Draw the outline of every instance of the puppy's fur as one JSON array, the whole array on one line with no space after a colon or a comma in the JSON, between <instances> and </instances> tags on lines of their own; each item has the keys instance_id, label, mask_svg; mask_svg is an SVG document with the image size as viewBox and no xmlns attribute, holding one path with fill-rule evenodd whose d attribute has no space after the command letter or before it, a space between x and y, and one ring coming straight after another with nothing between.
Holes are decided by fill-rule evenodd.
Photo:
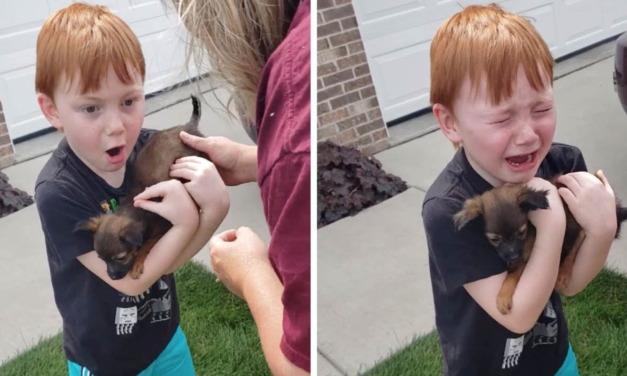
<instances>
[{"instance_id":1,"label":"puppy's fur","mask_svg":"<svg viewBox=\"0 0 627 376\"><path fill-rule=\"evenodd\" d=\"M142 192L147 188L160 182L170 180L170 166L179 158L187 156L197 156L208 158L205 154L183 144L179 135L182 130L195 136L203 137L198 128L201 112L200 104L197 98L192 95L193 113L188 123L160 131L151 138L138 154L132 166L132 182L129 192L115 213L98 216L78 225L77 229L94 232L94 248L98 255L107 265L107 273L112 280L122 279L130 270L132 279L138 279L143 272L143 262L153 246L172 226L170 222L156 214L133 206L135 196Z\"/></svg>"},{"instance_id":2,"label":"puppy's fur","mask_svg":"<svg viewBox=\"0 0 627 376\"><path fill-rule=\"evenodd\" d=\"M546 190L539 191L529 188L524 185L506 185L486 192L481 195L467 200L462 209L454 217L454 223L458 230L477 217L483 217L486 235L491 244L495 247L497 253L507 264L508 274L497 297L497 308L503 314L507 314L511 310L513 294L532 251L535 241L536 229L528 220L528 212L549 207ZM561 253L560 266L555 288L560 294L568 286L574 262L585 236L584 232L564 202L564 209L566 216L566 229ZM617 229L615 237L619 238L622 222L627 219L627 209L621 206L617 199L616 205ZM549 180L552 184L562 187L557 182L560 174Z\"/></svg>"}]
</instances>

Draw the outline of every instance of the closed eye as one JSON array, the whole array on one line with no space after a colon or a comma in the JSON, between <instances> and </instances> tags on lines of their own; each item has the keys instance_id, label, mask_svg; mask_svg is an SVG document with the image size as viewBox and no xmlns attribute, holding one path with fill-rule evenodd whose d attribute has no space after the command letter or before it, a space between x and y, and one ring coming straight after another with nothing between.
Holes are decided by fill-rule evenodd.
<instances>
[{"instance_id":1,"label":"closed eye","mask_svg":"<svg viewBox=\"0 0 627 376\"><path fill-rule=\"evenodd\" d=\"M501 242L501 236L494 234L487 234L488 239L491 243L495 245Z\"/></svg>"},{"instance_id":2,"label":"closed eye","mask_svg":"<svg viewBox=\"0 0 627 376\"><path fill-rule=\"evenodd\" d=\"M128 253L123 253L116 256L117 261L118 260L122 260L126 258L127 254Z\"/></svg>"},{"instance_id":3,"label":"closed eye","mask_svg":"<svg viewBox=\"0 0 627 376\"><path fill-rule=\"evenodd\" d=\"M526 224L525 226L524 224L519 230L517 233L517 236L522 239L523 238L526 236L527 228Z\"/></svg>"}]
</instances>

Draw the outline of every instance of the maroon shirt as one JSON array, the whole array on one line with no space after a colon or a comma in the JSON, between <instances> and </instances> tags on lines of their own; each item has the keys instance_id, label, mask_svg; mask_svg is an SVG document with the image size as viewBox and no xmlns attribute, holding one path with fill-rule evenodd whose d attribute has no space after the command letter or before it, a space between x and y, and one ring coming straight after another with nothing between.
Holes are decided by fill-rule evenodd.
<instances>
[{"instance_id":1,"label":"maroon shirt","mask_svg":"<svg viewBox=\"0 0 627 376\"><path fill-rule=\"evenodd\" d=\"M282 301L284 306L283 323L284 334L281 341L281 349L287 359L300 368L310 372L310 199L310 142L311 138L310 115L310 1L306 0L298 8L285 39L272 54L264 68L259 86L257 110L258 160L258 180L265 212L271 235L269 250L270 260L284 287Z\"/></svg>"}]
</instances>

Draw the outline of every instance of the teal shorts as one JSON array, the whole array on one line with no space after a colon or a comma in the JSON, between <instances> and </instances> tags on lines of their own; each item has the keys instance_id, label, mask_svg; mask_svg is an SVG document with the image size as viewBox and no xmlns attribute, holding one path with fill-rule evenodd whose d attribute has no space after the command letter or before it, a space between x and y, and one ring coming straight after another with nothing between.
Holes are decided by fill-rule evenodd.
<instances>
[{"instance_id":1,"label":"teal shorts","mask_svg":"<svg viewBox=\"0 0 627 376\"><path fill-rule=\"evenodd\" d=\"M555 376L579 376L578 368L577 364L576 357L572 349L572 347L569 342L569 347L566 359L559 370Z\"/></svg>"},{"instance_id":2,"label":"teal shorts","mask_svg":"<svg viewBox=\"0 0 627 376\"><path fill-rule=\"evenodd\" d=\"M173 337L165 349L151 365L137 376L195 376L195 371L186 338L179 326ZM68 360L69 376L96 376L84 367L81 366Z\"/></svg>"}]
</instances>

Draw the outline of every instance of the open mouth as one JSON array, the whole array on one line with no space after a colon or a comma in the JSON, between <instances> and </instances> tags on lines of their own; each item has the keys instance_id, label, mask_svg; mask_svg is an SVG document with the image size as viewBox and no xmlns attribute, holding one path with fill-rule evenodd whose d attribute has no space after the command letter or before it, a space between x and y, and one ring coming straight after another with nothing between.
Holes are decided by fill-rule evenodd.
<instances>
[{"instance_id":1,"label":"open mouth","mask_svg":"<svg viewBox=\"0 0 627 376\"><path fill-rule=\"evenodd\" d=\"M124 159L124 146L119 146L106 150L106 156L110 163L115 164L122 162Z\"/></svg>"},{"instance_id":2,"label":"open mouth","mask_svg":"<svg viewBox=\"0 0 627 376\"><path fill-rule=\"evenodd\" d=\"M516 169L523 169L527 167L532 167L535 163L537 152L527 154L519 155L506 158L508 164Z\"/></svg>"}]
</instances>

